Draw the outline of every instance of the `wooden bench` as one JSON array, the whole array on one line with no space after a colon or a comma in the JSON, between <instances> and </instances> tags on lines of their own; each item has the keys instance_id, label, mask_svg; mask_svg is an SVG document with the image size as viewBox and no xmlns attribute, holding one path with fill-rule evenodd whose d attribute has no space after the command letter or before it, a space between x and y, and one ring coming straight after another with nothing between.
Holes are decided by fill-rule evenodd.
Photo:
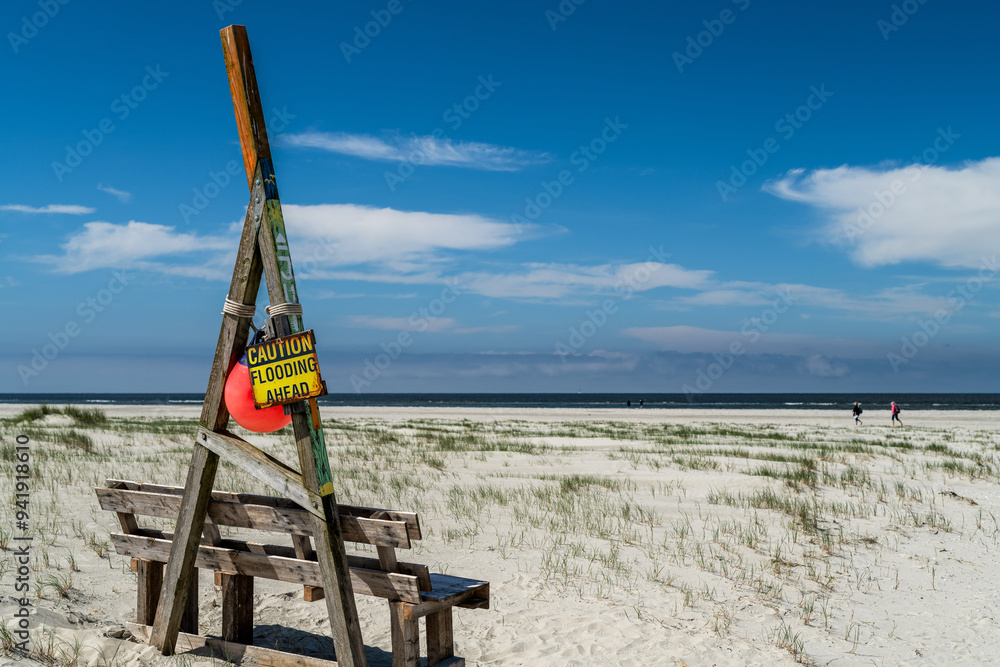
<instances>
[{"instance_id":1,"label":"wooden bench","mask_svg":"<svg viewBox=\"0 0 1000 667\"><path fill-rule=\"evenodd\" d=\"M215 583L222 588L222 639L198 636L197 575L192 586L183 621L180 646L208 646L221 654L273 663L276 651L253 647L253 577L260 577L303 585L307 602L323 599L320 570L311 546L312 523L309 513L287 498L213 491L195 567L215 571ZM374 545L378 558L348 555L353 592L383 598L389 601L393 667L416 667L420 666L419 618L426 618L427 666L457 667L465 664L464 659L454 656L452 608L457 607L479 609L489 608L489 582L431 573L426 566L396 560L396 548L411 549L411 542L422 537L416 513L339 505L343 541ZM137 621L133 633L148 638L162 587L163 567L170 554L172 533L138 526L136 515L177 520L184 488L109 479L106 486L95 489L102 509L116 512L123 532L110 535L118 554L132 558L132 569L138 574ZM269 544L222 538L218 527L226 526L286 534L291 544ZM293 664L332 665L330 661L294 656Z\"/></svg>"}]
</instances>

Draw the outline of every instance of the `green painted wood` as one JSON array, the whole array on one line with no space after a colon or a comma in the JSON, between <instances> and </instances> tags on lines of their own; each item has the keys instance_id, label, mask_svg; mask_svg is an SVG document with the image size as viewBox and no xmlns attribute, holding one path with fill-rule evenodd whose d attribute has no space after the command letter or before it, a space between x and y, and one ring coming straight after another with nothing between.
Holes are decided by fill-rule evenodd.
<instances>
[{"instance_id":1,"label":"green painted wood","mask_svg":"<svg viewBox=\"0 0 1000 667\"><path fill-rule=\"evenodd\" d=\"M269 154L266 127L263 120L248 38L242 26L229 26L222 31L224 52L248 179L251 189L262 187L264 192L258 239L263 272L271 304L299 302L276 181ZM308 408L302 410L303 404L292 405L292 421L304 484L309 491L320 493L325 519L313 516L315 548L324 582L325 596L339 666L367 667L362 637L338 514L330 467L321 425L313 423ZM280 321L281 334L305 331L300 315L276 319ZM257 206L256 196L251 196L251 207Z\"/></svg>"}]
</instances>

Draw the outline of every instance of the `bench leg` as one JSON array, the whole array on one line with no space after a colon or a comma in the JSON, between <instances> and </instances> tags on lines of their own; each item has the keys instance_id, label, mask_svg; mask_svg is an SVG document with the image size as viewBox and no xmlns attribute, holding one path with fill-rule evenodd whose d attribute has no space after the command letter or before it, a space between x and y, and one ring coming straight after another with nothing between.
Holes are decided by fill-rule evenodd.
<instances>
[{"instance_id":1,"label":"bench leg","mask_svg":"<svg viewBox=\"0 0 1000 667\"><path fill-rule=\"evenodd\" d=\"M137 590L137 623L145 625L152 625L155 619L155 615L162 587L164 563L140 559L135 560L138 579Z\"/></svg>"},{"instance_id":2,"label":"bench leg","mask_svg":"<svg viewBox=\"0 0 1000 667\"><path fill-rule=\"evenodd\" d=\"M221 576L222 600L222 638L227 641L248 645L253 644L253 577L244 575L223 574Z\"/></svg>"},{"instance_id":3,"label":"bench leg","mask_svg":"<svg viewBox=\"0 0 1000 667\"><path fill-rule=\"evenodd\" d=\"M137 590L136 621L140 624L153 626L155 620L155 616L163 586L163 578L165 563L140 559L132 559L132 568L137 574ZM192 577L187 600L181 622L181 630L191 634L198 634L198 572L196 568Z\"/></svg>"},{"instance_id":4,"label":"bench leg","mask_svg":"<svg viewBox=\"0 0 1000 667\"><path fill-rule=\"evenodd\" d=\"M412 618L412 606L402 602L390 602L390 617L392 649L392 667L419 667L420 662L419 653L419 632L418 619Z\"/></svg>"},{"instance_id":5,"label":"bench leg","mask_svg":"<svg viewBox=\"0 0 1000 667\"><path fill-rule=\"evenodd\" d=\"M180 631L190 634L199 634L199 568L194 568L190 581L187 598L180 624Z\"/></svg>"},{"instance_id":6,"label":"bench leg","mask_svg":"<svg viewBox=\"0 0 1000 667\"><path fill-rule=\"evenodd\" d=\"M448 607L440 611L430 614L426 618L428 667L435 665L449 658L454 657L453 628L452 608Z\"/></svg>"}]
</instances>

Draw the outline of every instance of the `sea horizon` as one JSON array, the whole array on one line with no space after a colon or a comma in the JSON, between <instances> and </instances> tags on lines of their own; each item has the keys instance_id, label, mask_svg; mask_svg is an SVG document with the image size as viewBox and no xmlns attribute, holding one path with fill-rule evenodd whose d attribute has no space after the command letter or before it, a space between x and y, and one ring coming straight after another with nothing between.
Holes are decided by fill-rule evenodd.
<instances>
[{"instance_id":1,"label":"sea horizon","mask_svg":"<svg viewBox=\"0 0 1000 667\"><path fill-rule=\"evenodd\" d=\"M887 409L894 400L905 410L1000 410L1000 393L891 393L883 392L859 394L807 392L771 393L724 393L689 395L678 393L501 393L435 392L431 393L347 393L329 394L318 399L320 406L359 407L417 407L607 409L631 408L637 409L768 409L839 410L849 408L856 401L868 410ZM160 405L197 405L204 401L204 393L104 393L65 392L61 393L16 393L0 394L0 404L19 404Z\"/></svg>"}]
</instances>

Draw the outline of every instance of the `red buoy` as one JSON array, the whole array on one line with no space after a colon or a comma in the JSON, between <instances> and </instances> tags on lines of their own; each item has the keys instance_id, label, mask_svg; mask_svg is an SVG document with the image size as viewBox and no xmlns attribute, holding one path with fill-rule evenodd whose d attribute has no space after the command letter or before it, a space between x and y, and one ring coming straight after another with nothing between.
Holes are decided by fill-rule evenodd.
<instances>
[{"instance_id":1,"label":"red buoy","mask_svg":"<svg viewBox=\"0 0 1000 667\"><path fill-rule=\"evenodd\" d=\"M270 433L281 429L291 423L291 416L284 413L284 408L280 405L262 409L257 409L254 403L246 354L244 353L238 363L234 365L230 372L225 385L224 394L226 407L229 413L238 424L247 430L258 433Z\"/></svg>"}]
</instances>

